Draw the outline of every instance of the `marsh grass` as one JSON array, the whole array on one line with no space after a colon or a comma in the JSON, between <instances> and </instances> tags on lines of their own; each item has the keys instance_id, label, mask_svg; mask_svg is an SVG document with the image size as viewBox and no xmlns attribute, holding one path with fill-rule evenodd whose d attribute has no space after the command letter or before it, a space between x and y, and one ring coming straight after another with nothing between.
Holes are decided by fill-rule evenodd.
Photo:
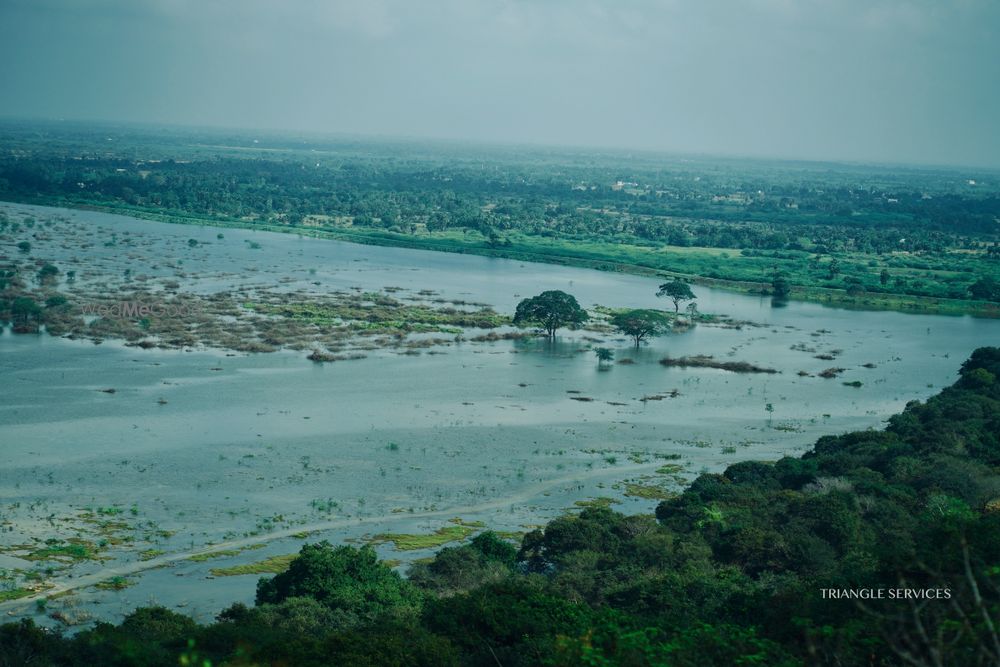
<instances>
[{"instance_id":1,"label":"marsh grass","mask_svg":"<svg viewBox=\"0 0 1000 667\"><path fill-rule=\"evenodd\" d=\"M607 509L611 507L612 505L621 503L621 501L615 498L609 497L598 497L584 500L578 500L574 502L574 506L581 508L592 508Z\"/></svg>"},{"instance_id":2,"label":"marsh grass","mask_svg":"<svg viewBox=\"0 0 1000 667\"><path fill-rule=\"evenodd\" d=\"M392 542L396 550L404 551L424 549L437 547L452 542L460 541L465 539L485 525L479 521L469 522L458 518L449 520L453 525L442 527L431 533L424 534L384 533L373 536L368 542L375 544Z\"/></svg>"},{"instance_id":3,"label":"marsh grass","mask_svg":"<svg viewBox=\"0 0 1000 667\"><path fill-rule=\"evenodd\" d=\"M221 550L212 552L197 554L188 557L187 560L194 562L202 562L215 559L232 557L240 554L241 550Z\"/></svg>"},{"instance_id":4,"label":"marsh grass","mask_svg":"<svg viewBox=\"0 0 1000 667\"><path fill-rule=\"evenodd\" d=\"M624 495L626 496L652 500L666 500L674 497L678 494L659 485L633 482L625 483L625 488Z\"/></svg>"},{"instance_id":5,"label":"marsh grass","mask_svg":"<svg viewBox=\"0 0 1000 667\"><path fill-rule=\"evenodd\" d=\"M99 559L93 544L80 540L60 544L54 543L20 557L30 561L61 560L77 561L86 560L95 560Z\"/></svg>"},{"instance_id":6,"label":"marsh grass","mask_svg":"<svg viewBox=\"0 0 1000 667\"><path fill-rule=\"evenodd\" d=\"M15 589L0 590L0 602L3 602L15 600L32 595L38 591L24 588L13 588Z\"/></svg>"},{"instance_id":7,"label":"marsh grass","mask_svg":"<svg viewBox=\"0 0 1000 667\"><path fill-rule=\"evenodd\" d=\"M257 574L278 574L287 570L290 564L299 554L289 554L273 556L257 562L222 568L214 568L209 571L214 576L233 576Z\"/></svg>"},{"instance_id":8,"label":"marsh grass","mask_svg":"<svg viewBox=\"0 0 1000 667\"><path fill-rule=\"evenodd\" d=\"M658 362L665 367L696 367L717 369L737 373L756 373L775 374L781 372L775 369L758 366L747 362L720 361L709 355L697 355L677 358L665 357Z\"/></svg>"},{"instance_id":9,"label":"marsh grass","mask_svg":"<svg viewBox=\"0 0 1000 667\"><path fill-rule=\"evenodd\" d=\"M113 590L118 591L123 590L136 584L136 581L122 576L114 576L95 585L94 587L100 590Z\"/></svg>"}]
</instances>

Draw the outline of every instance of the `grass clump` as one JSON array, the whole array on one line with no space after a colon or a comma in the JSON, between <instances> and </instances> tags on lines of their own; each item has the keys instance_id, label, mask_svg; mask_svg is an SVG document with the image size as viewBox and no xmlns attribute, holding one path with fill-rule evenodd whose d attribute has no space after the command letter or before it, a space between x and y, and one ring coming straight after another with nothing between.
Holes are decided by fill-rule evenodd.
<instances>
[{"instance_id":1,"label":"grass clump","mask_svg":"<svg viewBox=\"0 0 1000 667\"><path fill-rule=\"evenodd\" d=\"M195 554L187 558L187 560L195 562L203 562L209 560L234 556L239 555L240 551L238 550L222 550L218 551L205 553Z\"/></svg>"},{"instance_id":2,"label":"grass clump","mask_svg":"<svg viewBox=\"0 0 1000 667\"><path fill-rule=\"evenodd\" d=\"M23 559L32 561L53 560L70 560L74 561L96 559L96 555L91 544L82 542L74 542L61 544L57 543L50 544L42 549L38 549L22 557Z\"/></svg>"},{"instance_id":3,"label":"grass clump","mask_svg":"<svg viewBox=\"0 0 1000 667\"><path fill-rule=\"evenodd\" d=\"M345 327L355 331L454 332L464 328L491 329L510 324L509 316L499 314L487 307L474 311L405 304L384 294L371 293L360 295L346 295L308 303L266 302L245 302L244 308L262 314L326 327L335 326Z\"/></svg>"},{"instance_id":4,"label":"grass clump","mask_svg":"<svg viewBox=\"0 0 1000 667\"><path fill-rule=\"evenodd\" d=\"M452 542L464 540L479 528L484 527L483 522L467 522L457 518L450 521L453 525L440 528L429 534L380 533L371 538L371 543L379 543L392 542L396 550L406 551L433 548Z\"/></svg>"},{"instance_id":5,"label":"grass clump","mask_svg":"<svg viewBox=\"0 0 1000 667\"><path fill-rule=\"evenodd\" d=\"M748 362L720 361L709 355L696 355L677 358L665 357L658 363L668 367L698 367L718 369L738 373L757 373L776 374L779 370L758 366Z\"/></svg>"},{"instance_id":6,"label":"grass clump","mask_svg":"<svg viewBox=\"0 0 1000 667\"><path fill-rule=\"evenodd\" d=\"M676 494L658 485L653 485L637 483L626 483L625 496L654 500L664 500L673 498Z\"/></svg>"},{"instance_id":7,"label":"grass clump","mask_svg":"<svg viewBox=\"0 0 1000 667\"><path fill-rule=\"evenodd\" d=\"M123 590L135 584L135 581L122 576L114 576L95 585L95 588L102 590Z\"/></svg>"},{"instance_id":8,"label":"grass clump","mask_svg":"<svg viewBox=\"0 0 1000 667\"><path fill-rule=\"evenodd\" d=\"M298 554L286 554L271 557L257 562L223 568L213 568L210 571L213 576L233 576L257 574L279 574L287 570L291 562L296 558Z\"/></svg>"},{"instance_id":9,"label":"grass clump","mask_svg":"<svg viewBox=\"0 0 1000 667\"><path fill-rule=\"evenodd\" d=\"M617 499L609 497L598 497L584 500L575 501L574 505L583 508L587 508L608 509L614 504L620 504L621 501Z\"/></svg>"},{"instance_id":10,"label":"grass clump","mask_svg":"<svg viewBox=\"0 0 1000 667\"><path fill-rule=\"evenodd\" d=\"M32 595L35 591L23 588L13 588L15 589L4 590L0 590L0 602L3 602L15 600Z\"/></svg>"}]
</instances>

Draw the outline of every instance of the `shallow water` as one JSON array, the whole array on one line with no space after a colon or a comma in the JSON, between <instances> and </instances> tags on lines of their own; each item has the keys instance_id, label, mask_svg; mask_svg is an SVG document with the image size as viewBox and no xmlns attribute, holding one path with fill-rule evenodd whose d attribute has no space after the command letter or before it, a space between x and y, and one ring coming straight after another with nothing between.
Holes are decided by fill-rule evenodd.
<instances>
[{"instance_id":1,"label":"shallow water","mask_svg":"<svg viewBox=\"0 0 1000 667\"><path fill-rule=\"evenodd\" d=\"M367 359L323 365L307 362L303 353L236 355L214 350L162 351L37 336L0 335L0 488L5 526L0 545L94 533L77 519L82 508L114 508L132 541L108 547L109 561L80 563L54 577L64 580L141 565L138 552L153 548L170 555L226 540L256 539L266 547L204 562L177 561L129 575L138 583L120 592L84 588L51 604L113 620L137 605L157 601L206 619L231 602L252 600L256 576L211 577L209 569L296 551L303 539L290 533L310 529L309 540L360 539L378 532L430 532L455 516L516 532L541 523L586 497L615 496L622 511L650 511L656 502L623 496L620 483L650 475L665 462L681 464L687 477L746 459L770 460L801 452L822 435L879 426L909 400L925 398L954 380L959 364L975 347L1000 341L1000 321L848 310L801 303L773 309L766 299L695 287L700 311L758 323L737 329L706 326L659 338L638 351L618 337L564 333L555 344L534 340L451 344L417 356L380 351ZM498 259L359 245L250 231L169 225L105 214L4 204L11 218L61 216L68 233L49 232L32 241L34 255L77 270L81 284L123 274L177 277L185 289L208 293L248 284L319 292L357 287L372 291L391 286L491 304L509 314L518 300L546 289L566 289L584 305L663 307L655 279ZM718 370L666 368L655 362L663 356L704 354L776 368L780 374L739 375ZM599 370L589 344L605 345L637 363ZM377 548L387 558L425 557L426 551L398 553L384 543ZM831 365L848 369L835 380L813 376ZM16 615L37 613L32 605L0 605ZM840 349L835 362L813 358ZM677 397L643 401L676 390Z\"/></svg>"}]
</instances>

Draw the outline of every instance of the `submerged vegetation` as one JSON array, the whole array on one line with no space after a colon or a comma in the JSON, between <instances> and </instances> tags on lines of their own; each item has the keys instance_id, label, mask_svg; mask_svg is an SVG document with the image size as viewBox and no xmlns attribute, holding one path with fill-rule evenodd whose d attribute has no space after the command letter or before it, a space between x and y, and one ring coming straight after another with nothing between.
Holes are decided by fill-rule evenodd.
<instances>
[{"instance_id":1,"label":"submerged vegetation","mask_svg":"<svg viewBox=\"0 0 1000 667\"><path fill-rule=\"evenodd\" d=\"M416 333L439 332L455 333L464 328L490 329L510 324L510 318L498 314L488 307L482 307L474 311L459 310L453 307L439 307L407 305L385 294L348 295L330 300L319 300L309 303L245 303L243 307L255 312L319 326L334 327L348 326L359 331L383 333L412 332Z\"/></svg>"},{"instance_id":2,"label":"submerged vegetation","mask_svg":"<svg viewBox=\"0 0 1000 667\"><path fill-rule=\"evenodd\" d=\"M369 541L373 544L392 542L396 550L404 551L424 549L438 547L451 542L461 541L470 535L483 525L479 523L468 523L456 518L450 522L454 525L441 527L429 534L414 534L384 533L376 535Z\"/></svg>"},{"instance_id":3,"label":"submerged vegetation","mask_svg":"<svg viewBox=\"0 0 1000 667\"><path fill-rule=\"evenodd\" d=\"M209 572L214 576L234 576L256 574L278 574L287 570L291 562L296 558L297 554L286 554L270 557L256 562L228 567L212 568Z\"/></svg>"},{"instance_id":4,"label":"submerged vegetation","mask_svg":"<svg viewBox=\"0 0 1000 667\"><path fill-rule=\"evenodd\" d=\"M726 361L721 361L707 355L697 355L678 358L665 357L658 362L663 366L712 368L737 373L757 373L774 374L780 372L775 369L763 367L748 362Z\"/></svg>"},{"instance_id":5,"label":"submerged vegetation","mask_svg":"<svg viewBox=\"0 0 1000 667\"><path fill-rule=\"evenodd\" d=\"M92 544L82 540L76 539L63 543L58 540L51 540L52 543L42 548L31 551L21 556L24 560L35 561L59 561L64 560L75 561L96 559L97 555Z\"/></svg>"},{"instance_id":6,"label":"submerged vegetation","mask_svg":"<svg viewBox=\"0 0 1000 667\"><path fill-rule=\"evenodd\" d=\"M492 329L511 325L511 318L497 313L484 304L435 303L417 294L406 298L427 303L406 303L386 291L376 293L330 292L322 294L241 288L209 295L178 291L176 287L163 290L150 282L140 285L126 283L109 290L107 284L65 286L61 292L52 287L34 287L22 278L24 266L14 265L7 285L0 288L0 322L11 321L15 333L37 333L43 325L48 333L73 338L87 338L97 342L111 338L123 339L134 347L173 349L197 346L215 347L246 352L271 352L278 349L315 350L317 362L363 358L357 351L377 347L416 347L444 343L468 329ZM411 334L445 334L449 339L406 339Z\"/></svg>"},{"instance_id":7,"label":"submerged vegetation","mask_svg":"<svg viewBox=\"0 0 1000 667\"><path fill-rule=\"evenodd\" d=\"M411 566L408 580L379 560L373 550L321 543L304 546L282 574L259 581L255 606L233 605L206 626L159 606L135 610L119 625L103 623L70 637L40 628L29 620L0 627L0 652L8 661L47 665L132 664L130 656L142 655L145 665L174 665L193 651L211 664L533 665L670 665L696 667L740 665L992 665L1000 661L1000 598L996 560L1000 536L1000 348L980 348L962 366L958 381L924 403L913 401L883 429L823 437L804 456L765 463L750 461L733 464L721 474L703 474L681 493L658 504L655 516L622 514L597 501L522 536L519 547L487 530L464 545L442 548L431 561Z\"/></svg>"},{"instance_id":8,"label":"submerged vegetation","mask_svg":"<svg viewBox=\"0 0 1000 667\"><path fill-rule=\"evenodd\" d=\"M573 294L552 289L520 301L512 315L496 312L489 304L442 296L433 290L386 286L376 290L357 287L327 289L317 280L284 286L295 279L284 277L275 285L238 284L226 272L195 274L184 270L180 261L170 266L174 272L166 275L131 274L131 264L120 278L106 268L95 271L76 257L68 260L86 270L78 280L75 269L66 269L64 281L43 279L33 275L35 265L45 260L15 257L4 271L0 289L0 327L9 322L16 334L46 333L73 339L87 339L97 344L109 339L124 340L127 345L143 349L184 349L210 347L249 353L265 353L285 349L309 352L306 358L319 363L363 359L370 350L395 349L404 354L420 354L422 350L467 341L477 343L545 335L552 339L560 328L583 329L592 334L607 335L618 332L632 337L636 345L669 331L682 332L697 323L716 322L712 316L699 314L692 304L684 315L655 310L624 310L594 305L592 313L581 307ZM91 231L57 214L40 220L26 214L12 226L29 223L44 228L47 252L78 246L87 250ZM161 261L151 240L131 236L121 242L134 250L130 258L139 258L138 247L149 250L145 261ZM63 275L63 271L46 262L47 275ZM199 281L208 282L216 291L198 289ZM691 292L686 283L673 281L684 291ZM189 287L182 288L181 280L192 280ZM115 387L100 390L114 395ZM596 338L584 336L590 342L603 342ZM220 280L229 288L220 290Z\"/></svg>"}]
</instances>

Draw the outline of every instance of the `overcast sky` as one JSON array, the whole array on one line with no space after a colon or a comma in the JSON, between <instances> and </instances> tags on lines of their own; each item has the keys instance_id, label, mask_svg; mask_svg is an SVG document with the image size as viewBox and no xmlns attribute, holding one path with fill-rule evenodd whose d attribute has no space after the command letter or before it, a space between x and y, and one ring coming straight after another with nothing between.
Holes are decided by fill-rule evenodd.
<instances>
[{"instance_id":1,"label":"overcast sky","mask_svg":"<svg viewBox=\"0 0 1000 667\"><path fill-rule=\"evenodd\" d=\"M1000 166L1000 0L181 0L0 0L0 116L112 120L661 150L717 154Z\"/></svg>"}]
</instances>

